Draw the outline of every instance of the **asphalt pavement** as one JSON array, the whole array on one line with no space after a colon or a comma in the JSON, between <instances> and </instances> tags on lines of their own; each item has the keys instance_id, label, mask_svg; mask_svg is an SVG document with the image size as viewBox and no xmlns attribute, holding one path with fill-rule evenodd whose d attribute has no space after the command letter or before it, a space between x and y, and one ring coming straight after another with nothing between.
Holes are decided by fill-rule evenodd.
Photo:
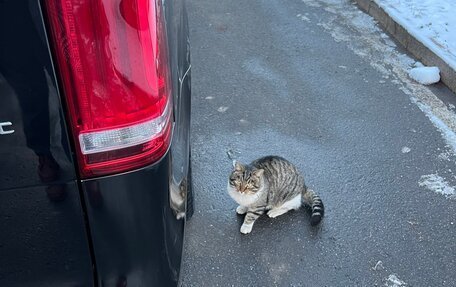
<instances>
[{"instance_id":1,"label":"asphalt pavement","mask_svg":"<svg viewBox=\"0 0 456 287\"><path fill-rule=\"evenodd\" d=\"M426 88L407 78L406 69L415 62L352 3L340 0L279 0L233 1L190 0L188 4L192 50L192 159L195 200L195 214L187 224L181 286L456 286L456 201L455 194L456 148L456 97L442 83ZM320 194L325 204L326 212L323 222L317 227L310 227L309 215L304 209L271 219L264 215L255 223L252 233L243 236L239 231L243 219L235 213L236 204L226 193L227 178L231 169L231 157L246 162L270 154L283 156L296 164L303 173L307 184Z\"/></svg>"}]
</instances>

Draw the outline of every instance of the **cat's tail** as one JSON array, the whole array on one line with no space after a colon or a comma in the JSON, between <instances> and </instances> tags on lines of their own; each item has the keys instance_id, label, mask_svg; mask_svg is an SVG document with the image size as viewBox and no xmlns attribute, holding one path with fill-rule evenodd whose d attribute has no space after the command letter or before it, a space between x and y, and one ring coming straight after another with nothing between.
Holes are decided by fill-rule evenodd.
<instances>
[{"instance_id":1,"label":"cat's tail","mask_svg":"<svg viewBox=\"0 0 456 287\"><path fill-rule=\"evenodd\" d=\"M321 199L312 189L307 188L306 187L302 197L303 198L303 202L311 208L311 217L310 222L312 226L319 224L324 214L324 205Z\"/></svg>"}]
</instances>

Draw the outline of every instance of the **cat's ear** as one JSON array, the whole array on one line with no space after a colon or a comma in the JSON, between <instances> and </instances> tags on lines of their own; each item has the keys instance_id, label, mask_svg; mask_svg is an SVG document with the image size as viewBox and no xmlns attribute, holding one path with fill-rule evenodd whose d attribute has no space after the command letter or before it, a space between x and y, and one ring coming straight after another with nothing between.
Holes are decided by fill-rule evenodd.
<instances>
[{"instance_id":1,"label":"cat's ear","mask_svg":"<svg viewBox=\"0 0 456 287\"><path fill-rule=\"evenodd\" d=\"M264 173L264 169L255 169L257 170L253 171L253 175L259 178L260 178L262 177Z\"/></svg>"},{"instance_id":2,"label":"cat's ear","mask_svg":"<svg viewBox=\"0 0 456 287\"><path fill-rule=\"evenodd\" d=\"M233 166L235 171L244 171L244 167L239 161L235 160L233 160Z\"/></svg>"}]
</instances>

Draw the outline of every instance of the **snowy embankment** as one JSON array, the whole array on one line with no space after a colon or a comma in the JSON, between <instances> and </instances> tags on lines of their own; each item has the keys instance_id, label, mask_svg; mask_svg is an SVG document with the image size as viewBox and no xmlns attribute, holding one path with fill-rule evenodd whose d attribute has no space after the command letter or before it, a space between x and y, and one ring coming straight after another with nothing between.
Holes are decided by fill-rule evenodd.
<instances>
[{"instance_id":1,"label":"snowy embankment","mask_svg":"<svg viewBox=\"0 0 456 287\"><path fill-rule=\"evenodd\" d=\"M398 23L402 26L413 36L445 61L456 71L456 1L452 0L410 0L406 1L400 0L373 0L382 8Z\"/></svg>"},{"instance_id":2,"label":"snowy embankment","mask_svg":"<svg viewBox=\"0 0 456 287\"><path fill-rule=\"evenodd\" d=\"M414 37L438 56L450 66L454 71L456 69L456 1L452 0L410 0L406 1L400 0L374 0L383 10ZM418 69L410 71L410 77L423 84L430 84L436 82L440 79L436 67L429 67L430 69L424 69L418 66Z\"/></svg>"}]
</instances>

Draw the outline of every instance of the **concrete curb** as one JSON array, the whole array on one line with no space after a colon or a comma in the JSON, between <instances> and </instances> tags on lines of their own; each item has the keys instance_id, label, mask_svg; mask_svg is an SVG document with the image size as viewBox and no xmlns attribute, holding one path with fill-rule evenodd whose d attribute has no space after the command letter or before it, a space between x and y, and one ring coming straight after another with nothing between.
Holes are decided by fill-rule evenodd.
<instances>
[{"instance_id":1,"label":"concrete curb","mask_svg":"<svg viewBox=\"0 0 456 287\"><path fill-rule=\"evenodd\" d=\"M410 35L406 29L396 22L380 7L372 0L355 0L358 6L364 11L370 15L379 22L382 27L389 33L411 53L420 61L427 66L437 66L440 70L441 81L451 90L456 94L456 71L452 69L449 65L427 47Z\"/></svg>"}]
</instances>

